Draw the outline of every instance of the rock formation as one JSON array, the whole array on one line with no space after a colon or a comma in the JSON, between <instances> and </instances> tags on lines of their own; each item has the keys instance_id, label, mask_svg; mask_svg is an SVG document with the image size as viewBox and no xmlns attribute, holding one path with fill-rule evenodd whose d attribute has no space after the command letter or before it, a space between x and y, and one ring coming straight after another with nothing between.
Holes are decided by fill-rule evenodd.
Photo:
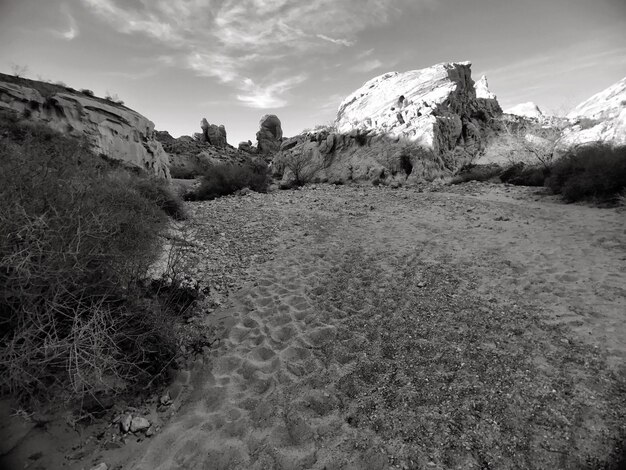
<instances>
[{"instance_id":1,"label":"rock formation","mask_svg":"<svg viewBox=\"0 0 626 470\"><path fill-rule=\"evenodd\" d=\"M0 108L16 111L34 120L42 121L53 129L76 136L85 136L91 144L95 152L145 170L158 176L169 178L168 156L159 142L155 139L153 123L138 113L120 104L78 92L72 89L57 85L0 74Z\"/></svg>"},{"instance_id":2,"label":"rock formation","mask_svg":"<svg viewBox=\"0 0 626 470\"><path fill-rule=\"evenodd\" d=\"M540 109L535 103L531 102L525 102L512 107L504 111L507 115L508 114L519 116L526 118L541 120L544 118L544 115Z\"/></svg>"},{"instance_id":3,"label":"rock formation","mask_svg":"<svg viewBox=\"0 0 626 470\"><path fill-rule=\"evenodd\" d=\"M475 84L475 91L477 99L487 99L496 100L497 98L495 94L490 91L488 84L487 78L484 74Z\"/></svg>"},{"instance_id":4,"label":"rock formation","mask_svg":"<svg viewBox=\"0 0 626 470\"><path fill-rule=\"evenodd\" d=\"M252 143L249 139L248 141L243 141L238 144L238 150L243 151L249 153L255 153L257 149L253 147Z\"/></svg>"},{"instance_id":5,"label":"rock formation","mask_svg":"<svg viewBox=\"0 0 626 470\"><path fill-rule=\"evenodd\" d=\"M283 133L280 119L275 115L264 115L259 122L260 128L256 135L258 152L262 154L270 154L279 151L282 141Z\"/></svg>"},{"instance_id":6,"label":"rock formation","mask_svg":"<svg viewBox=\"0 0 626 470\"><path fill-rule=\"evenodd\" d=\"M201 140L212 145L216 147L223 148L227 146L227 136L225 128L222 124L218 126L214 124L209 124L205 117L201 122L201 127L202 131Z\"/></svg>"},{"instance_id":7,"label":"rock formation","mask_svg":"<svg viewBox=\"0 0 626 470\"><path fill-rule=\"evenodd\" d=\"M416 143L439 154L455 149L464 138L466 126L475 118L480 118L480 112L492 114L492 112L479 104L471 77L471 63L443 63L424 69L402 73L394 72L384 74L369 81L345 99L339 107L336 122L337 130L341 133L348 133L354 130L372 132L379 135L385 135Z\"/></svg>"},{"instance_id":8,"label":"rock formation","mask_svg":"<svg viewBox=\"0 0 626 470\"><path fill-rule=\"evenodd\" d=\"M572 126L564 130L564 135L559 144L560 147L568 147L588 144L598 142L606 143L618 146L626 145L626 77L615 84L596 94L573 109L567 116Z\"/></svg>"},{"instance_id":9,"label":"rock formation","mask_svg":"<svg viewBox=\"0 0 626 470\"><path fill-rule=\"evenodd\" d=\"M339 106L335 127L285 140L282 144L282 151L276 160L275 171L281 171L281 163L296 155L307 154L323 169L320 173L322 179L341 181L352 179L378 179L395 178L400 180L430 178L452 172L469 161L483 149L492 119L501 115L502 111L494 95L488 90L486 79L482 78L476 88L471 76L471 63L441 63L429 68L402 73L394 72L384 74L369 81L345 99Z\"/></svg>"},{"instance_id":10,"label":"rock formation","mask_svg":"<svg viewBox=\"0 0 626 470\"><path fill-rule=\"evenodd\" d=\"M254 153L254 147L249 151L236 149L229 145L222 147L207 144L202 138L203 134L199 134L197 139L186 135L174 139L167 131L156 131L156 136L169 156L170 171L172 178L183 179L191 179L205 174L212 164L223 162L243 164L256 156L250 154Z\"/></svg>"}]
</instances>

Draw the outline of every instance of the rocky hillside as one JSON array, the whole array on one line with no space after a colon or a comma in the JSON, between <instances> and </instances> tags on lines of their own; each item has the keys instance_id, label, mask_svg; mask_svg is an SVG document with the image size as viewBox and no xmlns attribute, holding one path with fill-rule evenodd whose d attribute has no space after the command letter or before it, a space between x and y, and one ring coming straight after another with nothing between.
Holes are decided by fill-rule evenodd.
<instances>
[{"instance_id":1,"label":"rocky hillside","mask_svg":"<svg viewBox=\"0 0 626 470\"><path fill-rule=\"evenodd\" d=\"M55 130L75 136L85 136L92 145L95 152L144 170L164 178L170 178L168 156L154 136L154 124L145 117L117 102L96 97L88 89L80 92L65 86L0 74L0 108L15 111L33 120L42 121Z\"/></svg>"},{"instance_id":2,"label":"rocky hillside","mask_svg":"<svg viewBox=\"0 0 626 470\"><path fill-rule=\"evenodd\" d=\"M200 125L202 132L196 133L192 136L184 135L176 139L166 131L156 131L155 136L168 154L170 171L173 178L190 179L203 175L212 164L221 163L243 164L263 153L253 146L250 141L240 143L237 149L227 143L225 126L210 124L203 118ZM274 145L280 146L280 139L275 139ZM278 121L278 127L281 137L280 121ZM262 118L260 134L263 130ZM259 149L262 143L259 139ZM266 138L265 142L270 142Z\"/></svg>"},{"instance_id":3,"label":"rocky hillside","mask_svg":"<svg viewBox=\"0 0 626 470\"><path fill-rule=\"evenodd\" d=\"M574 126L566 130L560 144L564 147L577 146L597 142L609 143L615 145L626 145L626 77L617 83L594 95L573 109L567 116Z\"/></svg>"},{"instance_id":4,"label":"rocky hillside","mask_svg":"<svg viewBox=\"0 0 626 470\"><path fill-rule=\"evenodd\" d=\"M469 161L482 150L491 131L491 120L501 115L502 111L494 95L489 91L484 76L476 85L471 77L471 64L467 62L440 64L424 69L402 73L394 72L384 74L369 81L346 98L339 107L334 127L284 140L277 158L277 170L292 158L309 158L322 168L321 179L344 181L352 179L396 179L400 180L430 178L454 171Z\"/></svg>"}]
</instances>

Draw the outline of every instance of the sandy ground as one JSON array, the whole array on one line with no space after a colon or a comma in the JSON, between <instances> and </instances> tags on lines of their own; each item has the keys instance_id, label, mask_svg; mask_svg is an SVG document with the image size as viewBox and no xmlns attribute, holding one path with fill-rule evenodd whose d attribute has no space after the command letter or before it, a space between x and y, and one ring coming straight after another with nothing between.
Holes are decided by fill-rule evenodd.
<instances>
[{"instance_id":1,"label":"sandy ground","mask_svg":"<svg viewBox=\"0 0 626 470\"><path fill-rule=\"evenodd\" d=\"M272 253L250 261L243 284L234 286L222 306L201 320L219 331L220 345L200 356L191 370L181 372L176 387L183 389L170 419L154 437L118 449L102 450L90 456L90 463L107 462L112 469L196 469L571 468L604 468L625 438L626 394L626 212L616 209L600 209L582 205L566 205L531 189L474 183L434 190L321 186L317 188L240 197L231 211L268 216L280 226L272 242ZM193 203L196 216L216 202ZM64 464L68 468L90 468L84 463Z\"/></svg>"}]
</instances>

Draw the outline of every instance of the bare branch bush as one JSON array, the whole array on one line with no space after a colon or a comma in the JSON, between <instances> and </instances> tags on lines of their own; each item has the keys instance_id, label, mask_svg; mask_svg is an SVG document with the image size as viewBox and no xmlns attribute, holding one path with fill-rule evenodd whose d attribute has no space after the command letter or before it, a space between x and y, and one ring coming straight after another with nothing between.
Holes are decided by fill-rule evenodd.
<instances>
[{"instance_id":1,"label":"bare branch bush","mask_svg":"<svg viewBox=\"0 0 626 470\"><path fill-rule=\"evenodd\" d=\"M555 156L556 144L561 135L561 129L554 126L545 126L540 123L530 122L504 122L501 134L492 141L486 150L487 155L498 156L510 165L519 164L536 165L546 169L552 166Z\"/></svg>"},{"instance_id":2,"label":"bare branch bush","mask_svg":"<svg viewBox=\"0 0 626 470\"><path fill-rule=\"evenodd\" d=\"M86 143L62 136L41 125L24 125L13 118L1 115L0 122L4 137L0 141L0 257L0 374L3 378L2 390L37 400L68 386L70 395L109 393L157 374L175 356L176 340L172 332L173 316L168 304L146 290L143 280L162 243L160 236L167 223L167 216L125 170L112 168L89 151Z\"/></svg>"},{"instance_id":3,"label":"bare branch bush","mask_svg":"<svg viewBox=\"0 0 626 470\"><path fill-rule=\"evenodd\" d=\"M303 149L302 151L294 152L287 154L283 154L280 158L280 163L284 169L289 172L294 186L302 186L311 182L317 177L324 166L324 162L319 160L315 155L313 149Z\"/></svg>"},{"instance_id":4,"label":"bare branch bush","mask_svg":"<svg viewBox=\"0 0 626 470\"><path fill-rule=\"evenodd\" d=\"M12 63L11 66L11 70L14 76L18 78L24 77L28 72L29 68L27 65L21 65L16 63Z\"/></svg>"}]
</instances>

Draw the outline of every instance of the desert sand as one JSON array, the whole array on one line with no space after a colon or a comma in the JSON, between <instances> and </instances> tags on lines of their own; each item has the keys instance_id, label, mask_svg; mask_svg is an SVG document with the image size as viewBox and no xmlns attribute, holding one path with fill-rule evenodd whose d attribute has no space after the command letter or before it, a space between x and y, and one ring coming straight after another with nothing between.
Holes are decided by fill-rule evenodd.
<instances>
[{"instance_id":1,"label":"desert sand","mask_svg":"<svg viewBox=\"0 0 626 470\"><path fill-rule=\"evenodd\" d=\"M107 430L96 450L79 461L62 461L70 450L58 448L56 461L50 448L31 468L55 461L67 468L87 468L102 461L114 469L185 469L596 468L617 458L625 415L626 301L626 213L623 209L568 205L535 189L482 183L393 189L387 187L319 185L298 190L228 197L216 201L191 203L193 230L183 230L191 248L186 253L196 276L220 292L222 306L202 312L195 320L212 330L218 340L169 386L175 403L165 412L150 419L159 425L156 435L107 449ZM220 265L205 254L213 247L231 257ZM258 243L258 255L244 249L245 243ZM245 231L241 243L233 245L228 240ZM249 227L245 230L233 224L233 220Z\"/></svg>"},{"instance_id":2,"label":"desert sand","mask_svg":"<svg viewBox=\"0 0 626 470\"><path fill-rule=\"evenodd\" d=\"M626 358L626 242L626 214L618 210L566 204L530 189L472 183L435 192L368 187L332 187L243 197L242 211L269 204L292 227L277 234L275 258L251 267L250 281L230 296L226 306L205 319L221 330L221 345L196 363L177 414L125 468L148 469L191 468L388 468L478 468L488 462L488 468L570 468L608 455L618 427L619 397L612 390ZM447 415L455 410L475 415L471 420ZM419 353L411 364L399 356ZM398 365L396 377L389 376L393 365ZM413 316L400 324L398 316ZM406 431L423 431L411 437Z\"/></svg>"}]
</instances>

